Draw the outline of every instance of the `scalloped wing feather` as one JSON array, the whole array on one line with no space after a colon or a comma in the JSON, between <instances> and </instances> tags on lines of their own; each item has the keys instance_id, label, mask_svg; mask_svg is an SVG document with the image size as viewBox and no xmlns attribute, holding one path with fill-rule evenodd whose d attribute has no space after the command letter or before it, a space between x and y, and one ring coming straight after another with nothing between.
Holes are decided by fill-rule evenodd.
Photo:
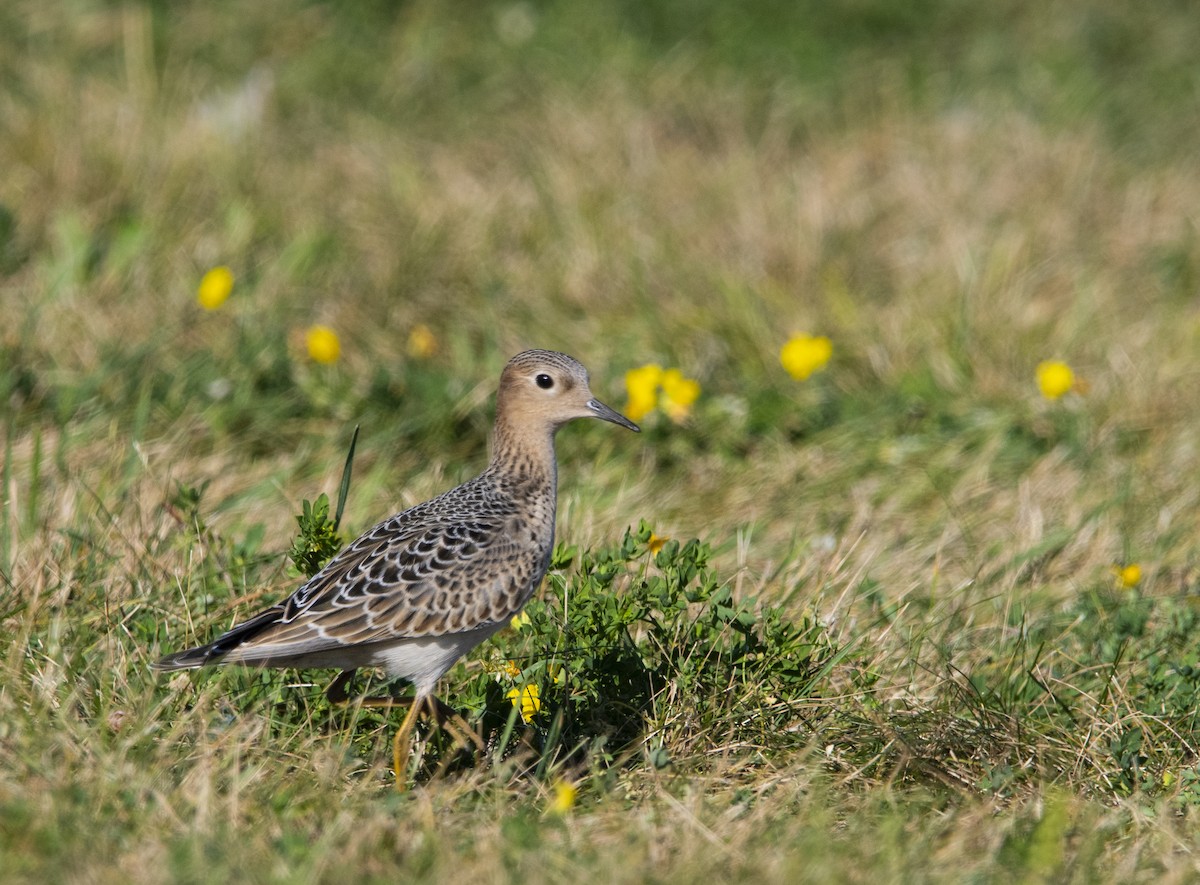
<instances>
[{"instance_id":1,"label":"scalloped wing feather","mask_svg":"<svg viewBox=\"0 0 1200 885\"><path fill-rule=\"evenodd\" d=\"M423 506L398 515L368 531L283 603L278 621L230 651L227 660L247 663L331 652L351 646L364 646L447 634L462 633L507 622L532 595L548 567L553 533L534 544L525 520L510 512L433 521Z\"/></svg>"}]
</instances>

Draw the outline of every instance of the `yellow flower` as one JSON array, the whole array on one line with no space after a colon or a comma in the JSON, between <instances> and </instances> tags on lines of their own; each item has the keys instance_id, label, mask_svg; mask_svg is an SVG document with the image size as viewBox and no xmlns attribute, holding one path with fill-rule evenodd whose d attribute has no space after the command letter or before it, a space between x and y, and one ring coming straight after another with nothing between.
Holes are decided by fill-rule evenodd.
<instances>
[{"instance_id":1,"label":"yellow flower","mask_svg":"<svg viewBox=\"0 0 1200 885\"><path fill-rule=\"evenodd\" d=\"M197 292L197 299L202 308L209 311L217 310L228 298L232 290L234 282L234 277L231 270L226 266L217 266L206 272L201 279Z\"/></svg>"},{"instance_id":2,"label":"yellow flower","mask_svg":"<svg viewBox=\"0 0 1200 885\"><path fill-rule=\"evenodd\" d=\"M662 390L661 407L674 422L678 423L686 419L690 413L691 407L700 394L700 385L696 380L685 378L679 369L672 368L663 373L660 382Z\"/></svg>"},{"instance_id":3,"label":"yellow flower","mask_svg":"<svg viewBox=\"0 0 1200 885\"><path fill-rule=\"evenodd\" d=\"M624 376L628 399L624 412L634 422L640 421L657 407L657 391L663 375L662 367L654 364L649 364L638 368L628 370Z\"/></svg>"},{"instance_id":4,"label":"yellow flower","mask_svg":"<svg viewBox=\"0 0 1200 885\"><path fill-rule=\"evenodd\" d=\"M338 361L340 354L340 342L338 336L331 328L321 325L314 325L307 330L305 339L308 354L312 360L318 363L328 365Z\"/></svg>"},{"instance_id":5,"label":"yellow flower","mask_svg":"<svg viewBox=\"0 0 1200 885\"><path fill-rule=\"evenodd\" d=\"M518 707L522 720L528 724L539 712L541 708L540 691L537 684L530 684L521 689L513 688L506 693L506 698L512 701L514 707Z\"/></svg>"},{"instance_id":6,"label":"yellow flower","mask_svg":"<svg viewBox=\"0 0 1200 885\"><path fill-rule=\"evenodd\" d=\"M794 379L802 381L808 379L812 374L825 368L832 355L832 345L830 339L824 336L810 336L806 334L797 334L785 343L780 352L780 361L784 368Z\"/></svg>"},{"instance_id":7,"label":"yellow flower","mask_svg":"<svg viewBox=\"0 0 1200 885\"><path fill-rule=\"evenodd\" d=\"M554 786L554 796L547 809L551 813L559 815L568 813L573 807L577 799L578 791L576 786L566 781L558 781Z\"/></svg>"},{"instance_id":8,"label":"yellow flower","mask_svg":"<svg viewBox=\"0 0 1200 885\"><path fill-rule=\"evenodd\" d=\"M515 630L519 630L530 624L530 617L527 612L523 611L512 617L509 625Z\"/></svg>"},{"instance_id":9,"label":"yellow flower","mask_svg":"<svg viewBox=\"0 0 1200 885\"><path fill-rule=\"evenodd\" d=\"M663 547L669 539L668 537L662 537L652 532L647 544L648 548L651 553L656 555Z\"/></svg>"},{"instance_id":10,"label":"yellow flower","mask_svg":"<svg viewBox=\"0 0 1200 885\"><path fill-rule=\"evenodd\" d=\"M1132 588L1136 586L1140 583L1142 576L1142 571L1139 565L1134 562L1124 566L1114 566L1114 571L1121 585L1127 588Z\"/></svg>"},{"instance_id":11,"label":"yellow flower","mask_svg":"<svg viewBox=\"0 0 1200 885\"><path fill-rule=\"evenodd\" d=\"M418 359L426 359L430 357L437 351L438 343L434 334L426 324L417 324L409 332L406 349L409 356Z\"/></svg>"},{"instance_id":12,"label":"yellow flower","mask_svg":"<svg viewBox=\"0 0 1200 885\"><path fill-rule=\"evenodd\" d=\"M505 662L502 668L503 672L510 678L516 678L522 673L521 668L517 666L515 662L511 660Z\"/></svg>"},{"instance_id":13,"label":"yellow flower","mask_svg":"<svg viewBox=\"0 0 1200 885\"><path fill-rule=\"evenodd\" d=\"M1070 367L1064 362L1058 361L1043 361L1036 367L1036 379L1041 395L1047 399L1053 400L1059 398L1071 390L1075 382L1074 374Z\"/></svg>"},{"instance_id":14,"label":"yellow flower","mask_svg":"<svg viewBox=\"0 0 1200 885\"><path fill-rule=\"evenodd\" d=\"M659 406L676 423L683 421L690 415L691 407L700 395L701 389L697 380L686 378L678 368L665 369L655 364L650 364L627 371L625 377L628 400L624 412L634 421L639 421Z\"/></svg>"}]
</instances>

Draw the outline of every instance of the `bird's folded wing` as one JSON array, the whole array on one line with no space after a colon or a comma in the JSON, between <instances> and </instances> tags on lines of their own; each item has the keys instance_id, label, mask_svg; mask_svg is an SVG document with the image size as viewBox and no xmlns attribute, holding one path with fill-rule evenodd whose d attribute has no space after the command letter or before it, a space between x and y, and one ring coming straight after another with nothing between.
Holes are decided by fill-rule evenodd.
<instances>
[{"instance_id":1,"label":"bird's folded wing","mask_svg":"<svg viewBox=\"0 0 1200 885\"><path fill-rule=\"evenodd\" d=\"M463 632L506 621L520 609L534 588L530 587L541 557L528 543L517 544L503 516L468 520L450 520L406 528L402 523L384 522L357 540L281 605L278 621L239 646L237 657L245 660L287 653L308 653L348 646Z\"/></svg>"}]
</instances>

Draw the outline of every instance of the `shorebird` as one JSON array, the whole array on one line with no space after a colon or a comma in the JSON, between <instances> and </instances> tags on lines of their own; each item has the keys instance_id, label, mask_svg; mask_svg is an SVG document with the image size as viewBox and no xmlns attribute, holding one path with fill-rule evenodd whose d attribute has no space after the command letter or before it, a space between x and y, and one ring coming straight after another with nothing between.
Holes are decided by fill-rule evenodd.
<instances>
[{"instance_id":1,"label":"shorebird","mask_svg":"<svg viewBox=\"0 0 1200 885\"><path fill-rule=\"evenodd\" d=\"M548 568L554 543L557 475L554 441L556 430L575 418L599 418L639 432L638 426L593 396L586 369L575 358L554 351L528 350L513 357L504 368L499 382L490 464L478 477L378 523L333 558L324 568L283 601L240 623L208 644L167 655L154 665L161 671L225 664L280 668L337 668L343 670L325 692L333 703L349 702L346 687L359 667L382 667L389 676L410 681L413 697L362 698L363 705L409 707L392 743L397 787L403 791L414 723L425 708L438 725L448 726L457 716L433 694L437 683L456 660L508 624L538 588Z\"/></svg>"}]
</instances>

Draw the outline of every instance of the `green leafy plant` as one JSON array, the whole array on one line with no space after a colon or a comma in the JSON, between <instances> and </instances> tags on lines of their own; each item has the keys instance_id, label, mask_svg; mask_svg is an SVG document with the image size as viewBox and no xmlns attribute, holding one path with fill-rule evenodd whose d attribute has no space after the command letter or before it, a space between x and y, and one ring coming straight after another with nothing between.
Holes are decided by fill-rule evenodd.
<instances>
[{"instance_id":1,"label":"green leafy plant","mask_svg":"<svg viewBox=\"0 0 1200 885\"><path fill-rule=\"evenodd\" d=\"M485 650L484 672L458 693L493 727L506 726L502 739L520 717L540 742L542 765L555 756L586 750L609 763L646 741L647 759L655 767L664 767L672 756L702 743L706 750L716 742L749 746L775 745L789 740L799 716L797 703L811 696L840 655L820 624L810 619L790 620L780 607L736 596L710 565L711 547L700 541L662 541L643 520L636 531L627 531L619 545L583 552L559 546L545 592L514 623L514 628Z\"/></svg>"},{"instance_id":2,"label":"green leafy plant","mask_svg":"<svg viewBox=\"0 0 1200 885\"><path fill-rule=\"evenodd\" d=\"M288 554L300 573L309 577L315 575L332 556L343 546L344 540L338 532L336 522L330 515L330 503L327 495L321 493L315 501L304 500L302 513L297 516L299 531Z\"/></svg>"},{"instance_id":3,"label":"green leafy plant","mask_svg":"<svg viewBox=\"0 0 1200 885\"><path fill-rule=\"evenodd\" d=\"M330 518L330 504L327 494L321 493L314 503L306 499L302 503L302 511L297 517L299 532L289 551L289 556L300 573L311 578L341 549L345 542L338 530L348 494L352 471L352 465L359 429L356 425L349 447L339 488L339 495L336 513Z\"/></svg>"},{"instance_id":4,"label":"green leafy plant","mask_svg":"<svg viewBox=\"0 0 1200 885\"><path fill-rule=\"evenodd\" d=\"M192 486L182 482L177 482L175 491L168 502L168 507L179 522L191 528L194 536L198 538L206 535L208 530L201 514L201 501L209 483L206 481L197 486Z\"/></svg>"}]
</instances>

